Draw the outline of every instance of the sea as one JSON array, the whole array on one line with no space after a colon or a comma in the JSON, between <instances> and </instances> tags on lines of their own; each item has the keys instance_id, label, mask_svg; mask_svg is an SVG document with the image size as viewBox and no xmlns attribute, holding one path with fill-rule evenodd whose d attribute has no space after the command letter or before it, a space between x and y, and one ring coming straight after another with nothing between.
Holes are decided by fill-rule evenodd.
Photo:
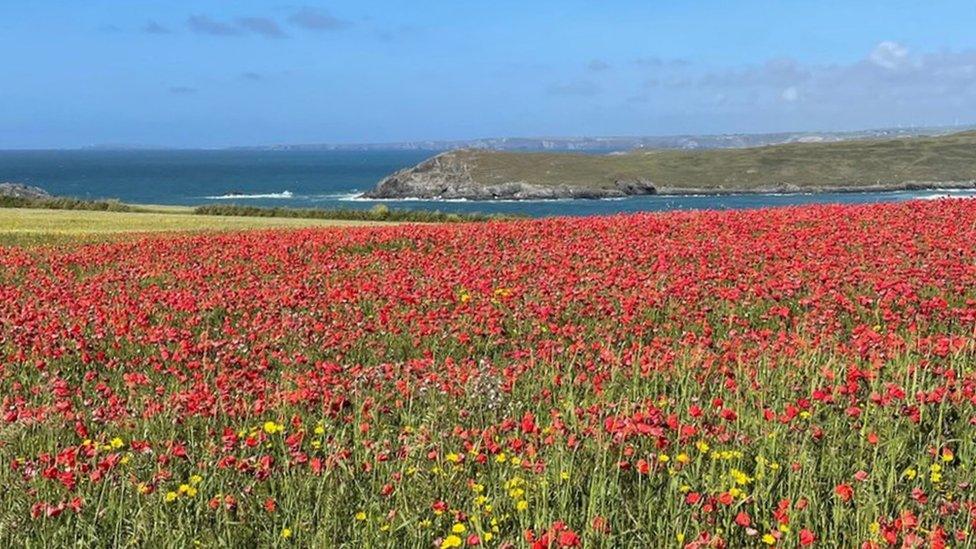
<instances>
[{"instance_id":1,"label":"sea","mask_svg":"<svg viewBox=\"0 0 976 549\"><path fill-rule=\"evenodd\" d=\"M43 151L0 151L0 182L16 182L39 186L52 194L89 199L117 199L126 203L172 205L234 204L268 207L368 209L382 203L391 208L463 213L518 214L532 217L605 215L631 212L706 209L740 209L822 203L855 204L976 195L973 191L942 191L733 195L713 196L646 196L598 200L466 201L462 200L367 200L360 196L385 176L435 155L438 151L292 151L270 150L49 150Z\"/></svg>"}]
</instances>

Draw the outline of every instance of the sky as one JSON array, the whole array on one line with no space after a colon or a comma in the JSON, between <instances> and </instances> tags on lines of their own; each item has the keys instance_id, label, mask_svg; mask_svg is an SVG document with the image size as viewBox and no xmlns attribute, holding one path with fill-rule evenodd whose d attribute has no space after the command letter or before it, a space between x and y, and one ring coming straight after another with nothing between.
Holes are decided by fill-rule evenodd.
<instances>
[{"instance_id":1,"label":"sky","mask_svg":"<svg viewBox=\"0 0 976 549\"><path fill-rule=\"evenodd\" d=\"M293 4L274 0L3 0L0 4L0 148L64 148L108 144L203 148L284 143L363 143L505 137L702 134L848 130L883 127L976 124L976 1L823 1L497 0L481 2L462 0L334 0Z\"/></svg>"}]
</instances>

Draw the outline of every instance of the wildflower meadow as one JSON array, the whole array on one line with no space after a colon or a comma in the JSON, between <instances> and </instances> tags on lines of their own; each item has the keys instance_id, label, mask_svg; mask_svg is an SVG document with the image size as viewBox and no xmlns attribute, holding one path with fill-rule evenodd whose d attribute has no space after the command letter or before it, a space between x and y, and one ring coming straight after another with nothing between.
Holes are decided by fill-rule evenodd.
<instances>
[{"instance_id":1,"label":"wildflower meadow","mask_svg":"<svg viewBox=\"0 0 976 549\"><path fill-rule=\"evenodd\" d=\"M7 546L296 547L963 547L976 545L976 200L938 200L864 206L825 206L336 229L289 229L142 238L84 245L0 248L0 538Z\"/></svg>"}]
</instances>

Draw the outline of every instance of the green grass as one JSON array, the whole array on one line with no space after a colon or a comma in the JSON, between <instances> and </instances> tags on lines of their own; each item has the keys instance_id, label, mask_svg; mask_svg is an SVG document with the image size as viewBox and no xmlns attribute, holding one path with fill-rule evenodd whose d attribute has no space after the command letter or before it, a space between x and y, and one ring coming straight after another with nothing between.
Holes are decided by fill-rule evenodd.
<instances>
[{"instance_id":1,"label":"green grass","mask_svg":"<svg viewBox=\"0 0 976 549\"><path fill-rule=\"evenodd\" d=\"M0 246L25 246L51 244L94 242L119 239L126 235L174 231L215 231L316 226L350 226L389 222L413 222L432 223L480 221L510 217L393 209L381 204L369 210L269 208L224 204L193 207L187 206L128 204L113 200L94 201L62 197L39 199L0 197Z\"/></svg>"},{"instance_id":2,"label":"green grass","mask_svg":"<svg viewBox=\"0 0 976 549\"><path fill-rule=\"evenodd\" d=\"M507 219L517 217L509 215L497 215L445 213L438 211L393 209L381 204L368 210L348 209L318 209L296 208L267 208L227 204L229 205L208 205L195 207L194 213L205 215L261 217L347 220L366 221L393 221L433 223L483 221L494 219Z\"/></svg>"},{"instance_id":3,"label":"green grass","mask_svg":"<svg viewBox=\"0 0 976 549\"><path fill-rule=\"evenodd\" d=\"M519 181L545 185L563 185L598 188L612 188L617 180L645 179L654 183L660 192L691 190L718 191L744 191L794 187L798 190L823 190L842 187L854 188L899 187L911 182L970 182L976 179L976 132L965 132L945 136L879 140L862 140L831 143L798 143L743 149L686 151L665 150L637 151L625 154L599 156L576 154L491 152L466 150L451 153L470 166L473 180L485 184Z\"/></svg>"},{"instance_id":4,"label":"green grass","mask_svg":"<svg viewBox=\"0 0 976 549\"><path fill-rule=\"evenodd\" d=\"M253 229L310 227L358 226L372 224L366 221L271 217L236 217L201 215L194 214L191 208L173 207L137 206L140 211L117 212L113 211L70 210L26 208L0 208L0 245L36 245L92 242L118 239L130 234L141 234L180 231L227 231Z\"/></svg>"}]
</instances>

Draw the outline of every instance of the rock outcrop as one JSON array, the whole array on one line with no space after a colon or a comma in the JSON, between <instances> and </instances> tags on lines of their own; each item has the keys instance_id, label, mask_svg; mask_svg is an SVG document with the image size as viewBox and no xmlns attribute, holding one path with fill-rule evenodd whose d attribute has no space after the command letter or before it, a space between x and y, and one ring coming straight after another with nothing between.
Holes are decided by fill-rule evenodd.
<instances>
[{"instance_id":1,"label":"rock outcrop","mask_svg":"<svg viewBox=\"0 0 976 549\"><path fill-rule=\"evenodd\" d=\"M454 151L440 154L413 167L402 170L384 179L371 191L364 194L365 198L382 199L405 199L412 198L430 200L442 199L491 200L580 199L618 198L633 195L656 194L654 183L641 179L615 181L611 184L594 182L593 186L567 185L563 184L547 185L518 180L508 181L479 181L474 175L474 167L466 161L462 155Z\"/></svg>"},{"instance_id":2,"label":"rock outcrop","mask_svg":"<svg viewBox=\"0 0 976 549\"><path fill-rule=\"evenodd\" d=\"M5 182L0 184L0 197L6 197L26 199L48 199L53 196L43 189L35 186L31 186L18 183Z\"/></svg>"}]
</instances>

